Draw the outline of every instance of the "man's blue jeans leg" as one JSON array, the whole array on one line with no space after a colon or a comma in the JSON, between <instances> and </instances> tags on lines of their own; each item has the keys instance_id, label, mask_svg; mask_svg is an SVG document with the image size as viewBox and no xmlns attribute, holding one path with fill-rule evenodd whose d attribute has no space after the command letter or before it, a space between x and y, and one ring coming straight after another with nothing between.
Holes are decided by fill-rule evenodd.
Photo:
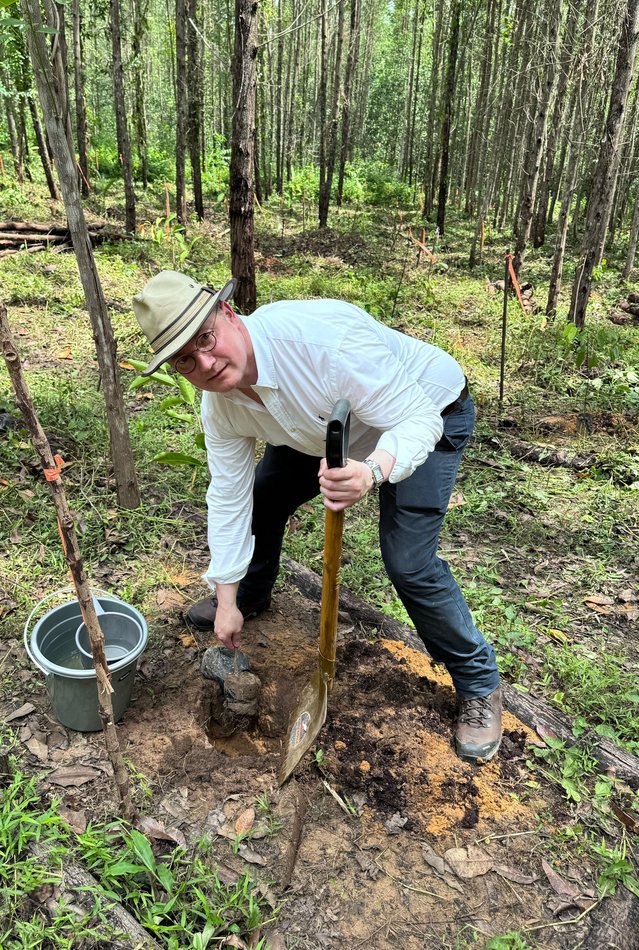
<instances>
[{"instance_id":1,"label":"man's blue jeans leg","mask_svg":"<svg viewBox=\"0 0 639 950\"><path fill-rule=\"evenodd\" d=\"M380 543L386 569L418 633L435 661L444 663L451 675L458 694L464 698L489 695L500 684L494 651L476 627L464 598L446 562L437 556L438 541L464 448L473 431L474 405L469 397L460 409L444 417L444 434L436 449L410 477L396 484L385 483L380 490Z\"/></svg>"}]
</instances>

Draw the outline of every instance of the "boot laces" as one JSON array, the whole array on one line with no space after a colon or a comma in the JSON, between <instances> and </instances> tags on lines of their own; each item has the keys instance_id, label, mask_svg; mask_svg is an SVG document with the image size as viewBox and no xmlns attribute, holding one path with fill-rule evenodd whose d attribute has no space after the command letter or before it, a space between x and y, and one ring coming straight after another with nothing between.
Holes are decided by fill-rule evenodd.
<instances>
[{"instance_id":1,"label":"boot laces","mask_svg":"<svg viewBox=\"0 0 639 950\"><path fill-rule=\"evenodd\" d=\"M492 717L491 696L480 696L467 699L462 701L459 722L479 728L484 728L489 726Z\"/></svg>"}]
</instances>

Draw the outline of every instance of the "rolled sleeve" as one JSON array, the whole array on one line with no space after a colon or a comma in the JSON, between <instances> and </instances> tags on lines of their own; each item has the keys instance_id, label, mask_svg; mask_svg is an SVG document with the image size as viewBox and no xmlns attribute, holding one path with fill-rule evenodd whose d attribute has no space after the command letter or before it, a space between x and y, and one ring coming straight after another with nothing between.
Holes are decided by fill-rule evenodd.
<instances>
[{"instance_id":1,"label":"rolled sleeve","mask_svg":"<svg viewBox=\"0 0 639 950\"><path fill-rule=\"evenodd\" d=\"M241 580L246 573L254 551L254 539L251 532L253 499L255 438L226 435L212 424L203 410L203 419L209 470L211 478L206 496L208 513L208 543L212 558L203 579L213 588L218 584L229 584Z\"/></svg>"},{"instance_id":2,"label":"rolled sleeve","mask_svg":"<svg viewBox=\"0 0 639 950\"><path fill-rule=\"evenodd\" d=\"M336 386L339 391L351 393L352 412L365 424L381 432L377 447L386 451L396 459L388 481L395 483L408 477L424 462L441 437L443 430L443 421L439 410L417 382L411 380L402 364L384 344L372 335L364 341L354 334L346 337L340 350L340 364Z\"/></svg>"}]
</instances>

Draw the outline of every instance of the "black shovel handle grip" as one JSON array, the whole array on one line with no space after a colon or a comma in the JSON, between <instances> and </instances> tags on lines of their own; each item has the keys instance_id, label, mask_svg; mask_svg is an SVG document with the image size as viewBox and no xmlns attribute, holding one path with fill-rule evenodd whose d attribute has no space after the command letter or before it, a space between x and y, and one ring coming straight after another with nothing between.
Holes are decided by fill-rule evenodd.
<instances>
[{"instance_id":1,"label":"black shovel handle grip","mask_svg":"<svg viewBox=\"0 0 639 950\"><path fill-rule=\"evenodd\" d=\"M327 424L326 439L326 460L329 468L345 466L348 456L350 425L350 415L351 409L350 402L346 399L340 399L334 405L331 416Z\"/></svg>"}]
</instances>

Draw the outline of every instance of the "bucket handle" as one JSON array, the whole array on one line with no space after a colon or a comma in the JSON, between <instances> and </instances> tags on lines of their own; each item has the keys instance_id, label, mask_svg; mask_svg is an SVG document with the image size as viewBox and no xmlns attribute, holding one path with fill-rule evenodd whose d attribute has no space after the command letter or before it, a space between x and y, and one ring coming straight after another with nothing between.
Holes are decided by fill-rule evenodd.
<instances>
[{"instance_id":1,"label":"bucket handle","mask_svg":"<svg viewBox=\"0 0 639 950\"><path fill-rule=\"evenodd\" d=\"M68 587L50 593L44 596L35 606L30 613L25 624L23 636L24 644L26 652L33 664L48 677L49 673L35 658L30 648L29 641L30 626L32 619L41 606L47 601L56 596L65 593L76 592L74 587ZM103 594L113 599L118 600L115 596L102 589L101 588L90 589L92 594L97 593Z\"/></svg>"}]
</instances>

